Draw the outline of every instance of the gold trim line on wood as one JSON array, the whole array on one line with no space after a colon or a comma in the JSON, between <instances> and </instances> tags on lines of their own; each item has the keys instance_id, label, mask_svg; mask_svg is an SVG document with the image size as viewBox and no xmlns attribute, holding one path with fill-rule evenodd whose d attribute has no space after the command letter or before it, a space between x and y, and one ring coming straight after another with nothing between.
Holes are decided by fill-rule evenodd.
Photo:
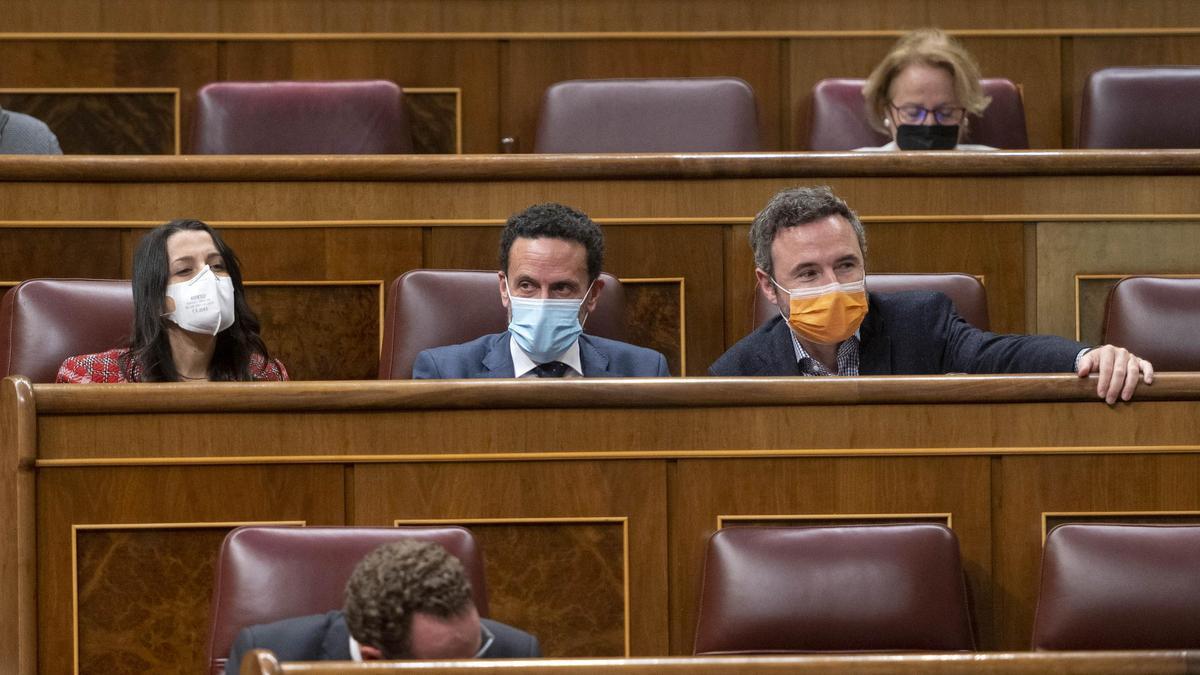
<instances>
[{"instance_id":1,"label":"gold trim line on wood","mask_svg":"<svg viewBox=\"0 0 1200 675\"><path fill-rule=\"evenodd\" d=\"M1078 222L1082 223L1105 222L1151 222L1200 221L1200 213L1154 214L1056 214L1032 213L1020 214L883 215L859 217L864 224L925 223ZM402 227L497 227L505 225L506 220L485 218L431 219L371 219L230 221L206 220L212 227L236 229L281 229L379 227L387 226ZM592 217L598 224L611 226L632 225L750 225L753 220L753 216L698 216L694 217ZM2 220L0 228L78 228L150 229L163 223L158 220L134 221L130 220Z\"/></svg>"},{"instance_id":2,"label":"gold trim line on wood","mask_svg":"<svg viewBox=\"0 0 1200 675\"><path fill-rule=\"evenodd\" d=\"M367 287L376 286L383 292L385 283L381 280L373 280L367 279L365 280L252 280L244 280L243 284L247 286L263 287L267 286L298 287L351 286L363 286Z\"/></svg>"},{"instance_id":3,"label":"gold trim line on wood","mask_svg":"<svg viewBox=\"0 0 1200 675\"><path fill-rule=\"evenodd\" d=\"M717 514L717 529L723 529L726 522L765 520L844 520L867 519L900 519L904 518L943 519L949 529L953 529L951 512L939 512L937 513L897 513L841 514L772 514L750 515L733 515Z\"/></svg>"},{"instance_id":4,"label":"gold trim line on wood","mask_svg":"<svg viewBox=\"0 0 1200 675\"><path fill-rule=\"evenodd\" d=\"M101 41L216 41L220 42L281 41L477 41L481 40L514 41L637 40L800 39L896 38L904 34L903 30L738 30L712 31L571 31L549 32L427 32L419 33L385 32L298 32L292 33L212 32L14 32L0 33L0 41ZM1052 28L1030 29L962 29L946 31L952 35L962 37L1083 37L1187 36L1200 35L1200 27L1150 28Z\"/></svg>"},{"instance_id":5,"label":"gold trim line on wood","mask_svg":"<svg viewBox=\"0 0 1200 675\"><path fill-rule=\"evenodd\" d=\"M596 517L581 516L577 517L481 518L402 519L393 520L393 526L410 525L441 525L452 524L465 525L478 524L482 525L497 524L538 524L561 523L575 524L584 523L621 524L622 530L623 603L624 643L625 658L631 658L631 626L629 532L629 518L625 516L606 516Z\"/></svg>"},{"instance_id":6,"label":"gold trim line on wood","mask_svg":"<svg viewBox=\"0 0 1200 675\"><path fill-rule=\"evenodd\" d=\"M77 540L79 531L93 531L117 529L129 530L146 529L206 529L252 525L307 525L307 521L234 521L209 523L201 522L96 524L90 523L81 524L71 523L71 584L72 606L72 675L79 675L79 614L78 551Z\"/></svg>"},{"instance_id":7,"label":"gold trim line on wood","mask_svg":"<svg viewBox=\"0 0 1200 675\"><path fill-rule=\"evenodd\" d=\"M1200 516L1200 511L1177 511L1166 510L1162 511L1079 511L1057 512L1041 512L1041 540L1043 547L1048 533L1047 522L1050 517L1068 517L1075 516L1096 517L1100 518L1114 516L1127 516L1131 517L1148 516Z\"/></svg>"},{"instance_id":8,"label":"gold trim line on wood","mask_svg":"<svg viewBox=\"0 0 1200 675\"><path fill-rule=\"evenodd\" d=\"M638 451L607 451L500 453L340 455L219 456L206 457L200 456L143 458L97 458L37 459L33 466L40 469L79 467L127 466L194 466L260 464L346 464L535 461L594 460L781 458L794 457L952 456L1095 454L1180 454L1200 452L1200 445L1122 445L1118 446L1028 446L996 447L788 449L781 450L753 449Z\"/></svg>"},{"instance_id":9,"label":"gold trim line on wood","mask_svg":"<svg viewBox=\"0 0 1200 675\"><path fill-rule=\"evenodd\" d=\"M173 94L178 96L181 91L179 87L0 87L0 94L35 94L39 93L56 94Z\"/></svg>"}]
</instances>

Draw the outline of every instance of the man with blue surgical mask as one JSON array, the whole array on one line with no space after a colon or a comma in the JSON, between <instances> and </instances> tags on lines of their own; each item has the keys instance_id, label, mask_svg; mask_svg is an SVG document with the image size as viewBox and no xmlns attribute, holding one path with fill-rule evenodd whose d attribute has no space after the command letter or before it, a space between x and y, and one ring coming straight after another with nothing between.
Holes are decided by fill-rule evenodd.
<instances>
[{"instance_id":1,"label":"man with blue surgical mask","mask_svg":"<svg viewBox=\"0 0 1200 675\"><path fill-rule=\"evenodd\" d=\"M669 377L665 357L656 351L583 333L587 319L597 306L604 283L600 276L605 246L600 228L583 213L558 203L536 204L510 218L501 236L498 281L499 299L508 312L508 330L462 344L425 350L418 355L413 370L414 379L625 377Z\"/></svg>"}]
</instances>

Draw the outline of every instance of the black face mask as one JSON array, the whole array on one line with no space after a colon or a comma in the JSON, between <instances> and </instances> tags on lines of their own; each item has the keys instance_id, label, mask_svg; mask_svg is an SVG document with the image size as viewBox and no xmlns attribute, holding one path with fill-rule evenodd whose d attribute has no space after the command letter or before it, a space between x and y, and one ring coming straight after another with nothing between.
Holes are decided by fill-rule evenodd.
<instances>
[{"instance_id":1,"label":"black face mask","mask_svg":"<svg viewBox=\"0 0 1200 675\"><path fill-rule=\"evenodd\" d=\"M957 145L959 130L959 125L912 125L902 124L897 127L896 141L898 146L901 150L953 150Z\"/></svg>"}]
</instances>

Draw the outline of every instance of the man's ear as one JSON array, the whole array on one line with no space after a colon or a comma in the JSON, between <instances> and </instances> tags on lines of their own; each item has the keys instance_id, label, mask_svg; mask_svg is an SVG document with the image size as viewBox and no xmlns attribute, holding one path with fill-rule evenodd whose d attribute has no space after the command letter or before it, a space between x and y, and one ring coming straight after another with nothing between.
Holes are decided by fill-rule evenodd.
<instances>
[{"instance_id":1,"label":"man's ear","mask_svg":"<svg viewBox=\"0 0 1200 675\"><path fill-rule=\"evenodd\" d=\"M383 656L380 649L369 645L360 644L360 651L364 661L379 660L383 660Z\"/></svg>"},{"instance_id":2,"label":"man's ear","mask_svg":"<svg viewBox=\"0 0 1200 675\"><path fill-rule=\"evenodd\" d=\"M598 303L598 299L602 290L606 284L602 278L597 277L592 283L590 297L585 300L584 307L587 315L591 315Z\"/></svg>"},{"instance_id":3,"label":"man's ear","mask_svg":"<svg viewBox=\"0 0 1200 675\"><path fill-rule=\"evenodd\" d=\"M505 273L502 271L498 271L498 284L502 305L507 309L509 306L509 301L508 292Z\"/></svg>"},{"instance_id":4,"label":"man's ear","mask_svg":"<svg viewBox=\"0 0 1200 675\"><path fill-rule=\"evenodd\" d=\"M778 305L777 289L770 276L759 268L755 268L756 279L761 293L773 304Z\"/></svg>"}]
</instances>

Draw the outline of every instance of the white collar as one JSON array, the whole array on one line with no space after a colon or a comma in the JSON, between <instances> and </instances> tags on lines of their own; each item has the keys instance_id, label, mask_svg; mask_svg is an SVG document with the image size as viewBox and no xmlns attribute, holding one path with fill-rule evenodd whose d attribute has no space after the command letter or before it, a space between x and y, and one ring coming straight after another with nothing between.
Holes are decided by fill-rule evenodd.
<instances>
[{"instance_id":1,"label":"white collar","mask_svg":"<svg viewBox=\"0 0 1200 675\"><path fill-rule=\"evenodd\" d=\"M349 650L352 662L362 662L363 660L360 644L351 635L349 638Z\"/></svg>"},{"instance_id":2,"label":"white collar","mask_svg":"<svg viewBox=\"0 0 1200 675\"><path fill-rule=\"evenodd\" d=\"M531 371L539 365L529 355L524 352L510 334L509 339L510 351L514 367L514 374L516 378L531 376ZM550 360L565 363L571 370L565 375L569 377L583 377L579 341L578 339L565 350Z\"/></svg>"}]
</instances>

